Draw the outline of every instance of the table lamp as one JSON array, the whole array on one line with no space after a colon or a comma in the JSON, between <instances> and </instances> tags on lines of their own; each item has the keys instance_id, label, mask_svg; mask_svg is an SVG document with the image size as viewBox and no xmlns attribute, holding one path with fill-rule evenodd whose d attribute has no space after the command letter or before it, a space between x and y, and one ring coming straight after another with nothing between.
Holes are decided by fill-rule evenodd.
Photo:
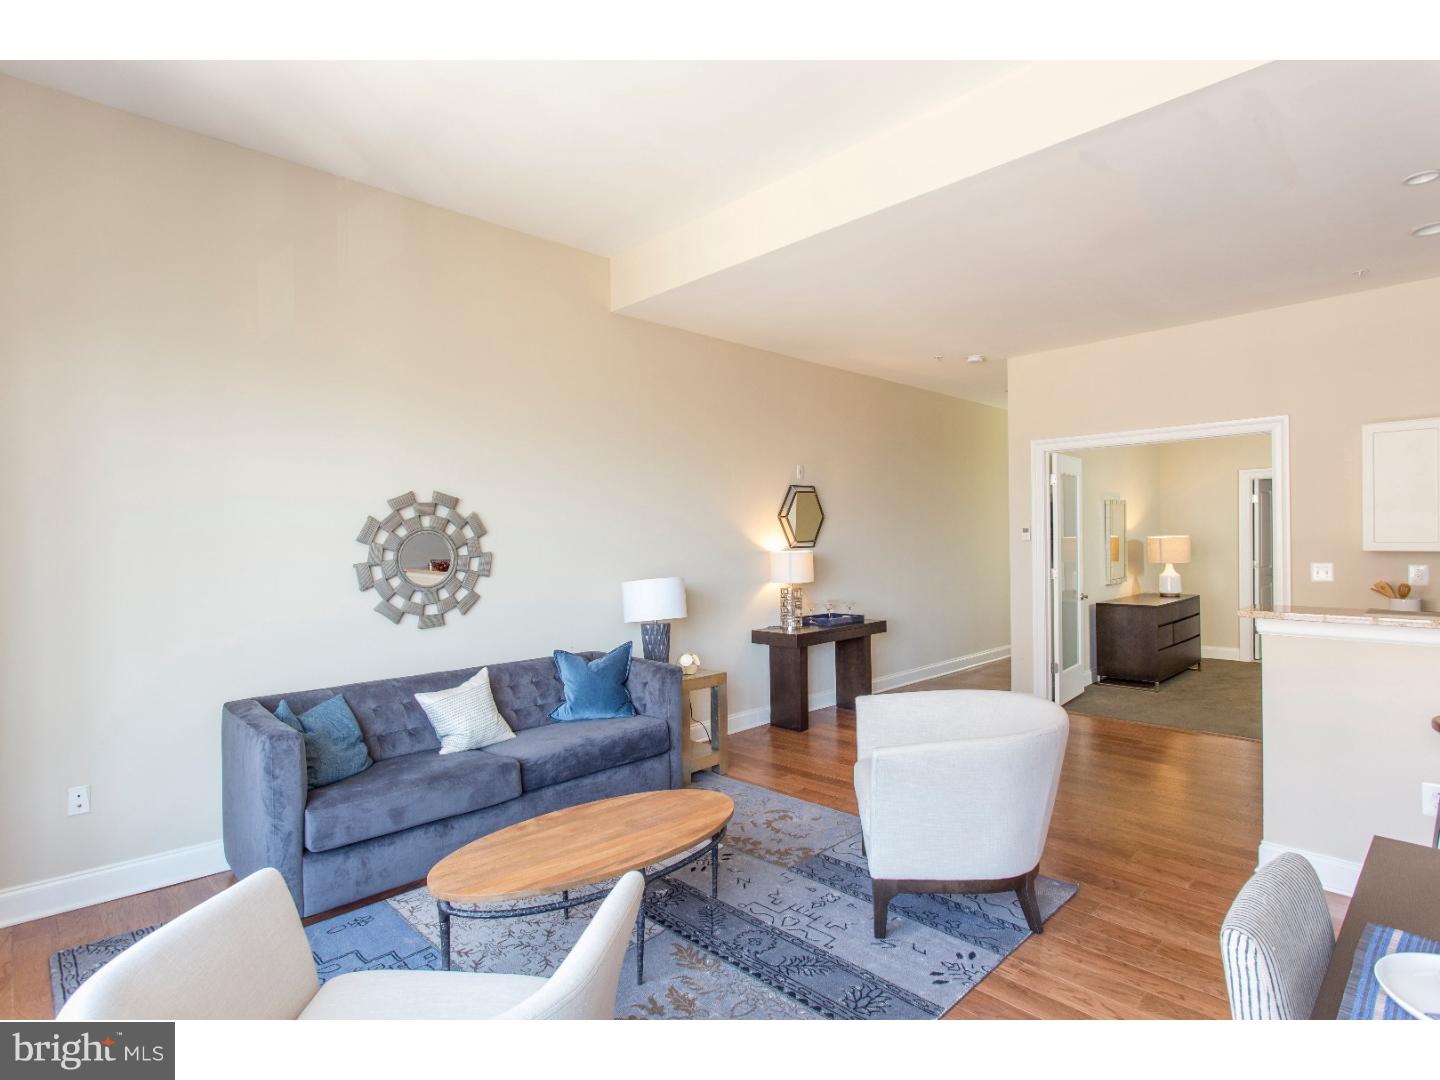
<instances>
[{"instance_id":1,"label":"table lamp","mask_svg":"<svg viewBox=\"0 0 1440 1080\"><path fill-rule=\"evenodd\" d=\"M1174 568L1176 563L1188 563L1191 558L1191 538L1187 535L1147 535L1146 544L1147 560L1152 563L1164 563L1164 569L1159 578L1159 591L1162 596L1176 596L1181 594L1181 578Z\"/></svg>"},{"instance_id":2,"label":"table lamp","mask_svg":"<svg viewBox=\"0 0 1440 1080\"><path fill-rule=\"evenodd\" d=\"M669 620L685 618L687 614L685 587L680 577L669 577L629 581L622 584L623 616L625 623L641 623L643 654L645 659L669 663L671 630Z\"/></svg>"},{"instance_id":3,"label":"table lamp","mask_svg":"<svg viewBox=\"0 0 1440 1080\"><path fill-rule=\"evenodd\" d=\"M782 629L791 634L801 628L804 601L803 590L796 586L814 582L814 560L812 550L786 549L771 553L771 581L781 585L780 598L780 615Z\"/></svg>"}]
</instances>

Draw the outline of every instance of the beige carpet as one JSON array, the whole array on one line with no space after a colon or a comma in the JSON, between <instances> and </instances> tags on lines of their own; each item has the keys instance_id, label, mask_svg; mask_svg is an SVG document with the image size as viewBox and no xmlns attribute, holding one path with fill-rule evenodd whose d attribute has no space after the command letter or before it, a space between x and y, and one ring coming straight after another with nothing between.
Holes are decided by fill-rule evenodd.
<instances>
[{"instance_id":1,"label":"beige carpet","mask_svg":"<svg viewBox=\"0 0 1440 1080\"><path fill-rule=\"evenodd\" d=\"M1065 706L1068 710L1082 714L1155 724L1162 726L1256 739L1261 737L1260 664L1220 660L1204 660L1200 671L1186 671L1161 684L1159 690L1108 683L1092 685Z\"/></svg>"}]
</instances>

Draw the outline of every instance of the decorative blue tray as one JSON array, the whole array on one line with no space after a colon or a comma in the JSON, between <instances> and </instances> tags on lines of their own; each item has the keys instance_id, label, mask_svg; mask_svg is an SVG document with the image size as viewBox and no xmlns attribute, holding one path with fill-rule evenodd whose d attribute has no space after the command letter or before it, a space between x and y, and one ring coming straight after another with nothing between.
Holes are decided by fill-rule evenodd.
<instances>
[{"instance_id":1,"label":"decorative blue tray","mask_svg":"<svg viewBox=\"0 0 1440 1080\"><path fill-rule=\"evenodd\" d=\"M801 625L823 628L860 624L865 623L865 616L861 614L835 613L823 613L804 616Z\"/></svg>"}]
</instances>

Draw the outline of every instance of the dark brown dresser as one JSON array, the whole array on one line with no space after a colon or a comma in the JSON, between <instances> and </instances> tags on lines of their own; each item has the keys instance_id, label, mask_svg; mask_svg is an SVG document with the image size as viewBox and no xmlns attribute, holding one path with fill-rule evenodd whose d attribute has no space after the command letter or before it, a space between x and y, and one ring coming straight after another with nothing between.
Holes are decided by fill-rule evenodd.
<instances>
[{"instance_id":1,"label":"dark brown dresser","mask_svg":"<svg viewBox=\"0 0 1440 1080\"><path fill-rule=\"evenodd\" d=\"M1201 621L1199 596L1191 594L1170 597L1146 593L1095 603L1098 681L1113 680L1150 683L1154 686L1188 668L1201 666Z\"/></svg>"}]
</instances>

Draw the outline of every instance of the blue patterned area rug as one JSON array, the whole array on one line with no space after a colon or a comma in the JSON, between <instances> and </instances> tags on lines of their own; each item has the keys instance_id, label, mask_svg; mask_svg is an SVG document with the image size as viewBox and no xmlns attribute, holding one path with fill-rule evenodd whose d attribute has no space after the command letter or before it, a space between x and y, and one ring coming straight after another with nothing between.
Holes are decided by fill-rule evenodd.
<instances>
[{"instance_id":1,"label":"blue patterned area rug","mask_svg":"<svg viewBox=\"0 0 1440 1080\"><path fill-rule=\"evenodd\" d=\"M709 866L702 860L651 886L647 895L646 982L635 985L633 947L627 955L616 1004L620 1018L779 1018L924 1019L942 1016L1030 935L1013 894L901 896L891 903L888 938L873 938L868 877L856 817L725 777L702 773L696 783L732 796L737 809L721 852L720 903L709 901ZM356 970L438 968L435 902L423 888L306 927L321 979ZM501 920L452 920L452 964L455 969L547 976L553 972L583 930L593 908ZM140 931L54 954L51 960L52 986L57 1009L87 975L149 931ZM1047 919L1076 892L1077 886L1041 877L1038 886L1041 911Z\"/></svg>"}]
</instances>

